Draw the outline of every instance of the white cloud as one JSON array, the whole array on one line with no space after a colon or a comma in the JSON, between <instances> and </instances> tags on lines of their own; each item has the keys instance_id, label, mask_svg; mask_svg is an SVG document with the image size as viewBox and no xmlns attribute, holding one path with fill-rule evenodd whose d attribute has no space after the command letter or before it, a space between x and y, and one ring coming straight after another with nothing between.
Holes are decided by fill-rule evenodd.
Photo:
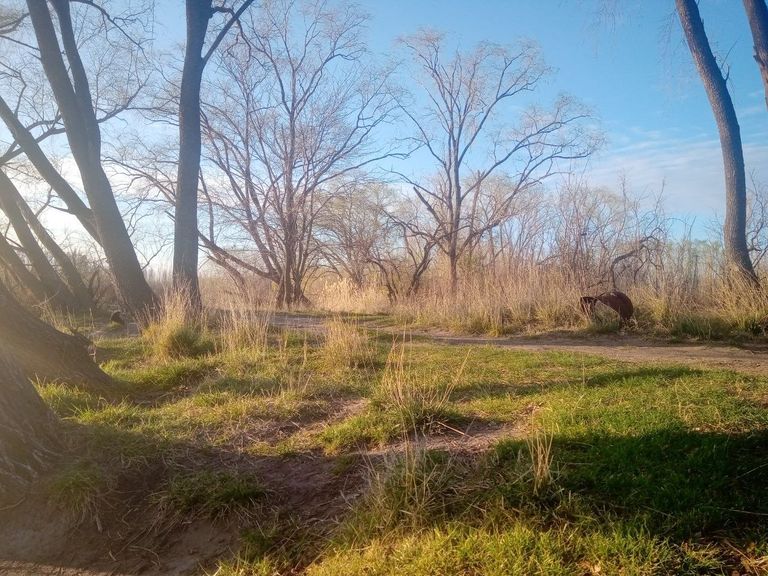
<instances>
[{"instance_id":1,"label":"white cloud","mask_svg":"<svg viewBox=\"0 0 768 576\"><path fill-rule=\"evenodd\" d=\"M672 214L709 218L724 213L724 177L722 156L719 140L704 137L692 138L665 137L661 132L643 133L642 140L603 153L592 161L585 174L593 185L615 188L621 177L625 176L630 186L639 192L657 193L664 187L664 204ZM745 162L748 173L754 170L758 179L768 179L768 145L750 143L744 145ZM625 136L616 139L622 143L627 141Z\"/></svg>"}]
</instances>

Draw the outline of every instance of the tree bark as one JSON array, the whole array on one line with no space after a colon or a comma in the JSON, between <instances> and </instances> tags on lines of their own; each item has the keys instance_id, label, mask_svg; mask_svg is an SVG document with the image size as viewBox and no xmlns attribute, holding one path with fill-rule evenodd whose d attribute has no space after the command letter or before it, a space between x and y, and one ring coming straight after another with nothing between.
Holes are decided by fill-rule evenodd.
<instances>
[{"instance_id":1,"label":"tree bark","mask_svg":"<svg viewBox=\"0 0 768 576\"><path fill-rule=\"evenodd\" d=\"M757 283L757 277L750 259L746 238L746 178L740 129L738 121L725 79L712 52L697 5L696 0L676 0L677 12L692 56L705 88L719 131L725 173L726 211L724 230L724 236L726 259L729 266L739 272L751 282Z\"/></svg>"},{"instance_id":2,"label":"tree bark","mask_svg":"<svg viewBox=\"0 0 768 576\"><path fill-rule=\"evenodd\" d=\"M0 283L0 350L12 358L25 377L67 382L78 385L83 385L97 391L107 391L113 381L93 361L88 353L87 346L88 342L85 338L62 333L33 315L19 304L4 285Z\"/></svg>"},{"instance_id":3,"label":"tree bark","mask_svg":"<svg viewBox=\"0 0 768 576\"><path fill-rule=\"evenodd\" d=\"M761 75L765 93L766 105L768 108L768 7L765 0L744 0L744 5L748 18L754 41L754 57L758 65Z\"/></svg>"},{"instance_id":4,"label":"tree bark","mask_svg":"<svg viewBox=\"0 0 768 576\"><path fill-rule=\"evenodd\" d=\"M13 493L35 478L57 454L60 448L57 436L57 421L38 394L19 366L5 349L0 349L0 498Z\"/></svg>"},{"instance_id":5,"label":"tree bark","mask_svg":"<svg viewBox=\"0 0 768 576\"><path fill-rule=\"evenodd\" d=\"M186 45L180 92L179 117L179 160L175 207L173 275L174 287L187 291L193 307L200 308L200 299L198 279L198 191L201 151L201 108L200 97L202 77L205 64L202 53L209 21L212 14L212 0L186 0Z\"/></svg>"},{"instance_id":6,"label":"tree bark","mask_svg":"<svg viewBox=\"0 0 768 576\"><path fill-rule=\"evenodd\" d=\"M52 89L63 120L69 145L82 177L84 187L95 221L98 236L111 269L120 296L127 308L134 312L141 312L154 306L154 295L145 278L101 161L101 135L93 104L87 76L79 53L71 19L69 0L50 0L56 12L61 39L69 67L65 64L46 0L28 0L27 5L38 44L42 65Z\"/></svg>"}]
</instances>

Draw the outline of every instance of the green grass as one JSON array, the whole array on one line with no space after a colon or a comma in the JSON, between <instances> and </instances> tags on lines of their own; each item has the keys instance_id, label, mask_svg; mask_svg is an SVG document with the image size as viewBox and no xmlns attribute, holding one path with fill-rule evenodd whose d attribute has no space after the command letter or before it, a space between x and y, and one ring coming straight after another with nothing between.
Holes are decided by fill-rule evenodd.
<instances>
[{"instance_id":1,"label":"green grass","mask_svg":"<svg viewBox=\"0 0 768 576\"><path fill-rule=\"evenodd\" d=\"M172 476L164 490L158 497L159 505L166 509L188 515L200 515L215 519L226 517L236 513L246 518L267 492L253 474L235 473L224 471L205 471L182 473Z\"/></svg>"},{"instance_id":2,"label":"green grass","mask_svg":"<svg viewBox=\"0 0 768 576\"><path fill-rule=\"evenodd\" d=\"M256 349L227 347L201 356L159 357L145 341L124 339L99 343L105 368L119 380L114 393L104 398L58 383L39 383L40 394L66 422L75 459L53 474L48 496L79 517L99 517L104 493L125 478L146 478L144 502L155 503L160 517L237 518L244 533L242 555L222 564L221 574L268 574L303 570L308 574L701 574L762 573L768 563L768 379L725 371L625 363L573 353L535 353L489 347L445 346L422 341L392 347L390 338L366 338L337 327L336 344L296 334L271 334ZM303 518L304 509L281 509L292 494L274 496L270 478L259 474L260 465L312 481L326 472L335 479L323 497L337 504L335 514L318 520ZM424 438L449 437L460 448L462 436L453 430L476 430L489 423L505 425L506 436L488 438L486 449L433 451L419 445ZM365 361L342 357L341 367L330 361L329 350L343 350L347 341L361 343ZM345 505L341 486L354 486L359 496Z\"/></svg>"}]
</instances>

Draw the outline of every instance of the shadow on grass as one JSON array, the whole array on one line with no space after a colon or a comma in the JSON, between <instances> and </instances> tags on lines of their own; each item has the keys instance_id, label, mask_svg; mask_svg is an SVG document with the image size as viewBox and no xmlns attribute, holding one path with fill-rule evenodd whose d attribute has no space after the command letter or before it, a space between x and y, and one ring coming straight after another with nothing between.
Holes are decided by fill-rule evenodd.
<instances>
[{"instance_id":1,"label":"shadow on grass","mask_svg":"<svg viewBox=\"0 0 768 576\"><path fill-rule=\"evenodd\" d=\"M752 531L768 534L768 447L768 430L739 434L700 432L677 429L666 429L637 436L593 435L555 436L552 447L553 461L557 486L582 498L598 517L618 516L638 520L654 534L676 538L711 537L735 532ZM510 466L525 447L523 442L507 441L498 446L501 466Z\"/></svg>"},{"instance_id":2,"label":"shadow on grass","mask_svg":"<svg viewBox=\"0 0 768 576\"><path fill-rule=\"evenodd\" d=\"M0 526L0 567L17 564L58 573L88 571L127 574L164 573L185 557L192 560L191 569L231 555L244 531L274 526L271 540L280 541L284 528L276 519L305 516L316 520L326 518L328 527L335 525L335 517L348 510L345 492L358 489L352 479L337 472L351 467L343 458L306 453L290 457L247 454L235 447L175 440L162 436L100 423L78 424L67 422L63 429L71 446L55 468L37 482L17 505L2 511ZM61 478L67 479L67 494L57 493ZM82 510L68 507L82 504ZM90 471L86 478L81 470Z\"/></svg>"},{"instance_id":3,"label":"shadow on grass","mask_svg":"<svg viewBox=\"0 0 768 576\"><path fill-rule=\"evenodd\" d=\"M522 397L563 391L577 387L596 388L606 387L617 388L637 386L637 379L652 381L661 385L668 383L680 378L701 376L706 371L681 366L663 367L646 366L644 367L622 366L596 374L585 376L581 378L577 377L550 379L520 383L510 382L477 382L471 386L461 387L456 390L452 396L452 400L469 400L509 396Z\"/></svg>"}]
</instances>

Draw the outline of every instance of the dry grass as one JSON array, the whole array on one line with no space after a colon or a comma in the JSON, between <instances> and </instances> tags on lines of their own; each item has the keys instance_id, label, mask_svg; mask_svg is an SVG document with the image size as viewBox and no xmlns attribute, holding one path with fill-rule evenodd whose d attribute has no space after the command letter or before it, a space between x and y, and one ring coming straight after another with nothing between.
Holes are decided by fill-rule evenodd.
<instances>
[{"instance_id":1,"label":"dry grass","mask_svg":"<svg viewBox=\"0 0 768 576\"><path fill-rule=\"evenodd\" d=\"M254 354L263 356L269 349L269 331L273 315L271 310L258 310L248 305L242 306L243 302L230 301L228 306L221 313L218 321L219 327L219 337L217 341L218 349L225 353L234 354L245 351Z\"/></svg>"},{"instance_id":2,"label":"dry grass","mask_svg":"<svg viewBox=\"0 0 768 576\"><path fill-rule=\"evenodd\" d=\"M375 352L369 338L368 334L355 323L342 320L337 318L326 322L323 349L323 356L328 365L332 367L351 368L362 368L370 366Z\"/></svg>"},{"instance_id":3,"label":"dry grass","mask_svg":"<svg viewBox=\"0 0 768 576\"><path fill-rule=\"evenodd\" d=\"M446 380L438 371L432 370L428 372L416 369L409 358L409 347L404 339L393 344L387 359L386 365L375 395L375 400L386 409L392 411L398 415L406 429L416 432L427 432L436 424L450 419L450 398L462 378L468 356L453 375Z\"/></svg>"},{"instance_id":4,"label":"dry grass","mask_svg":"<svg viewBox=\"0 0 768 576\"><path fill-rule=\"evenodd\" d=\"M371 313L380 313L389 311L390 305L385 290L380 286L370 283L358 288L350 279L343 278L335 281L325 281L313 295L312 299L318 309L332 312Z\"/></svg>"},{"instance_id":5,"label":"dry grass","mask_svg":"<svg viewBox=\"0 0 768 576\"><path fill-rule=\"evenodd\" d=\"M162 297L158 312L147 319L144 323L145 327L142 336L153 356L159 360L168 360L196 356L209 352L213 348L204 320L198 316L191 316L189 311L193 309L188 294L183 291L177 291L167 290Z\"/></svg>"}]
</instances>

